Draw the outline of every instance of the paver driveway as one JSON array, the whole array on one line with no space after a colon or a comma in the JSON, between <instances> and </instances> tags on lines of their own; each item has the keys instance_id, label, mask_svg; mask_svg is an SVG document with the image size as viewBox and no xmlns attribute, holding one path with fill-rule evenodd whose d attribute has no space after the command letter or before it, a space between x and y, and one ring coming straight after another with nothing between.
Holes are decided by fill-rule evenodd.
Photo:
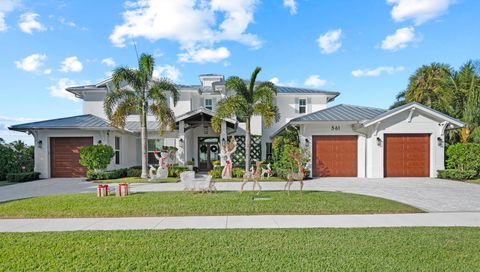
<instances>
[{"instance_id":1,"label":"paver driveway","mask_svg":"<svg viewBox=\"0 0 480 272\"><path fill-rule=\"evenodd\" d=\"M374 179L346 178L319 178L305 182L304 190L336 191L354 193L375 196L402 202L422 209L428 212L480 212L480 185L446 180L423 178L396 178ZM63 179L57 178L0 187L0 201L5 201L22 198L46 195L88 192L95 192L96 184L86 182L81 179ZM179 191L183 189L183 185L179 183L167 183L157 184L131 184L132 191L136 192L159 191ZM241 187L239 182L226 182L217 184L217 190L237 191ZM264 190L282 190L284 182L263 182L262 186ZM292 189L298 188L298 184L293 184ZM251 190L251 182L246 188Z\"/></svg>"}]
</instances>

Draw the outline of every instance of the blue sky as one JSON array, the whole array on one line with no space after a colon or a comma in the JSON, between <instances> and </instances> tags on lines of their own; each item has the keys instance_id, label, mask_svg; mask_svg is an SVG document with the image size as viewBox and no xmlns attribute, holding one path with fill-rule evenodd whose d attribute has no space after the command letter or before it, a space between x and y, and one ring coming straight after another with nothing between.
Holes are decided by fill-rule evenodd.
<instances>
[{"instance_id":1,"label":"blue sky","mask_svg":"<svg viewBox=\"0 0 480 272\"><path fill-rule=\"evenodd\" d=\"M359 0L343 1L286 0L224 0L202 1L189 0L167 1L115 1L111 0L57 1L0 0L0 77L2 84L0 103L0 136L8 142L19 139L32 143L31 136L8 131L6 127L13 124L82 114L82 104L63 90L66 86L95 83L107 77L112 68L121 65L136 66L136 57L131 41L135 39L138 51L153 54L156 58L156 74L166 76L179 83L196 84L200 73L217 73L247 77L256 65L264 68L259 78L283 85L302 86L342 92L334 103L345 103L386 108L391 104L397 92L405 88L409 77L419 66L433 62L443 62L457 67L469 59L478 59L478 45L480 41L480 30L478 23L479 0Z\"/></svg>"}]
</instances>

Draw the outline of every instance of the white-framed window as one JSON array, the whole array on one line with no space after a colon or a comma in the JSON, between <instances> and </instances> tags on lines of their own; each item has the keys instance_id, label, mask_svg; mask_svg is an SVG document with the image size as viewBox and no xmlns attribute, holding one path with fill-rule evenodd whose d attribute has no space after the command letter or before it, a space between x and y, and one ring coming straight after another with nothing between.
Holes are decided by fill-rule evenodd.
<instances>
[{"instance_id":1,"label":"white-framed window","mask_svg":"<svg viewBox=\"0 0 480 272\"><path fill-rule=\"evenodd\" d=\"M120 150L121 142L120 137L116 136L115 139L114 149L115 153L115 164L118 165L120 164Z\"/></svg>"},{"instance_id":2,"label":"white-framed window","mask_svg":"<svg viewBox=\"0 0 480 272\"><path fill-rule=\"evenodd\" d=\"M204 99L204 106L206 109L213 110L213 99Z\"/></svg>"},{"instance_id":3,"label":"white-framed window","mask_svg":"<svg viewBox=\"0 0 480 272\"><path fill-rule=\"evenodd\" d=\"M299 103L298 108L300 114L306 113L307 111L307 100L305 99L299 99L298 102Z\"/></svg>"},{"instance_id":4,"label":"white-framed window","mask_svg":"<svg viewBox=\"0 0 480 272\"><path fill-rule=\"evenodd\" d=\"M163 149L164 143L164 139L148 139L147 150L148 148L148 164L158 164L158 160L155 158L154 151L158 151L159 152Z\"/></svg>"}]
</instances>

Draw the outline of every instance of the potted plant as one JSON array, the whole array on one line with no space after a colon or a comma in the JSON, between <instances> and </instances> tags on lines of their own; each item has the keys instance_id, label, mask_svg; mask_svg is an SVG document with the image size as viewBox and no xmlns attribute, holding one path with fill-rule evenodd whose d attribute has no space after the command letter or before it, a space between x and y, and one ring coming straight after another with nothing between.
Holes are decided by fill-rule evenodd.
<instances>
[{"instance_id":1,"label":"potted plant","mask_svg":"<svg viewBox=\"0 0 480 272\"><path fill-rule=\"evenodd\" d=\"M194 162L191 160L187 160L186 163L186 165L191 172L193 169Z\"/></svg>"}]
</instances>

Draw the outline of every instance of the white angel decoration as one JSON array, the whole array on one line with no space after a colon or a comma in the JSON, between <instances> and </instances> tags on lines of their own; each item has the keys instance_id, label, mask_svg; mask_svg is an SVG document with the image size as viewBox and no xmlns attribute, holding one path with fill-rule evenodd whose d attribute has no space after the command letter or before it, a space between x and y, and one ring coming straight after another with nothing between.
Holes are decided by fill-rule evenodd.
<instances>
[{"instance_id":1,"label":"white angel decoration","mask_svg":"<svg viewBox=\"0 0 480 272\"><path fill-rule=\"evenodd\" d=\"M223 141L220 145L220 151L221 165L224 167L222 171L222 179L231 179L232 177L232 166L231 155L235 152L237 147L237 143L234 137L235 136L232 136L230 142Z\"/></svg>"}]
</instances>

